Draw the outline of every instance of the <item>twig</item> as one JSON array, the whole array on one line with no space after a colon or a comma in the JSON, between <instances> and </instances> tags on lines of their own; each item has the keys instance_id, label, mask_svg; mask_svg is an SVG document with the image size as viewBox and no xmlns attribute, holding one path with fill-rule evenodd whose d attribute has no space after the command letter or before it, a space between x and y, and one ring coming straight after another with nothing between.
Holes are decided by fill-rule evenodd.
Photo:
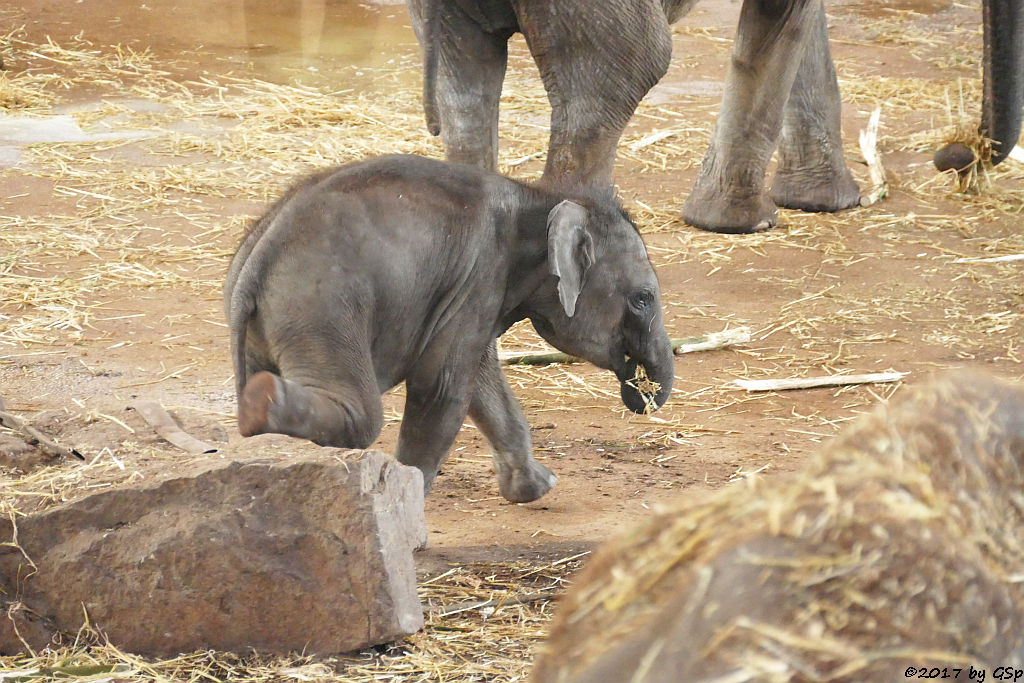
<instances>
[{"instance_id":1,"label":"twig","mask_svg":"<svg viewBox=\"0 0 1024 683\"><path fill-rule=\"evenodd\" d=\"M484 601L472 601L462 602L451 605L442 605L432 608L428 612L439 617L446 617L459 613L477 609L484 609L490 607L496 607L508 605L527 604L543 600L550 600L557 596L549 592L537 593L515 595L510 597L506 596L499 599L492 599Z\"/></svg>"},{"instance_id":2,"label":"twig","mask_svg":"<svg viewBox=\"0 0 1024 683\"><path fill-rule=\"evenodd\" d=\"M558 363L570 363L585 362L581 359L561 352L545 352L535 353L531 352L527 353L519 352L499 352L499 359L502 364L507 365L544 365Z\"/></svg>"},{"instance_id":3,"label":"twig","mask_svg":"<svg viewBox=\"0 0 1024 683\"><path fill-rule=\"evenodd\" d=\"M955 259L953 263L979 263L1004 262L1024 260L1024 254L1010 254L1012 255L1007 255L992 257L980 257L976 258L966 257Z\"/></svg>"},{"instance_id":4,"label":"twig","mask_svg":"<svg viewBox=\"0 0 1024 683\"><path fill-rule=\"evenodd\" d=\"M680 131L671 129L667 129L652 133L628 145L629 151L638 151L638 150L677 134Z\"/></svg>"},{"instance_id":5,"label":"twig","mask_svg":"<svg viewBox=\"0 0 1024 683\"><path fill-rule=\"evenodd\" d=\"M720 349L750 341L751 336L749 328L741 327L689 338L679 338L670 340L674 354L679 355L699 351ZM503 365L543 365L561 363L568 363L585 362L581 359L561 352L500 352L499 359Z\"/></svg>"},{"instance_id":6,"label":"twig","mask_svg":"<svg viewBox=\"0 0 1024 683\"><path fill-rule=\"evenodd\" d=\"M870 117L867 129L860 132L859 140L860 148L868 167L871 184L871 189L860 197L860 205L865 207L871 205L887 195L887 186L884 170L877 149L877 142L880 114L880 107L876 107Z\"/></svg>"},{"instance_id":7,"label":"twig","mask_svg":"<svg viewBox=\"0 0 1024 683\"><path fill-rule=\"evenodd\" d=\"M813 388L828 386L839 386L856 384L896 382L906 376L909 372L885 372L854 375L834 375L811 378L795 378L772 380L734 380L734 384L748 391L768 391Z\"/></svg>"},{"instance_id":8,"label":"twig","mask_svg":"<svg viewBox=\"0 0 1024 683\"><path fill-rule=\"evenodd\" d=\"M17 433L29 444L35 446L46 454L52 457L75 457L84 461L84 456L75 449L61 446L57 442L23 420L5 410L2 401L0 401L0 424Z\"/></svg>"},{"instance_id":9,"label":"twig","mask_svg":"<svg viewBox=\"0 0 1024 683\"><path fill-rule=\"evenodd\" d=\"M508 167L516 167L525 163L530 160L538 158L543 155L543 152L534 152L508 162L505 165Z\"/></svg>"},{"instance_id":10,"label":"twig","mask_svg":"<svg viewBox=\"0 0 1024 683\"><path fill-rule=\"evenodd\" d=\"M672 340L673 352L678 355L697 351L714 350L728 347L734 345L749 342L751 338L750 328L740 327L721 331L698 337Z\"/></svg>"},{"instance_id":11,"label":"twig","mask_svg":"<svg viewBox=\"0 0 1024 683\"><path fill-rule=\"evenodd\" d=\"M131 403L130 407L137 411L147 423L154 427L158 435L179 448L193 454L206 454L218 452L217 448L199 440L183 431L163 407L154 401L144 400L138 400Z\"/></svg>"}]
</instances>

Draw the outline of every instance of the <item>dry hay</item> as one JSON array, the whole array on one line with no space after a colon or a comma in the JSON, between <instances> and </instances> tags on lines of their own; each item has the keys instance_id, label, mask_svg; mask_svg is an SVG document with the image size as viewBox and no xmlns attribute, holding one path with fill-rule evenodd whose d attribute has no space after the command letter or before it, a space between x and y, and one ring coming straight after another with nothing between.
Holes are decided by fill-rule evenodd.
<instances>
[{"instance_id":1,"label":"dry hay","mask_svg":"<svg viewBox=\"0 0 1024 683\"><path fill-rule=\"evenodd\" d=\"M981 33L978 19L980 8L977 4L958 4L956 9L965 11L959 17L943 16L941 27L937 26L934 14L895 7L859 3L848 8L859 15L856 21L846 27L850 37L839 39L832 37L831 42L835 45L857 45L870 49L873 53L911 55L917 60L943 70L958 69L975 69L981 62Z\"/></svg>"},{"instance_id":2,"label":"dry hay","mask_svg":"<svg viewBox=\"0 0 1024 683\"><path fill-rule=\"evenodd\" d=\"M55 99L53 95L45 89L44 85L36 80L9 76L6 71L0 71L0 109L10 111L39 109L49 106Z\"/></svg>"},{"instance_id":3,"label":"dry hay","mask_svg":"<svg viewBox=\"0 0 1024 683\"><path fill-rule=\"evenodd\" d=\"M884 105L885 113L902 111L919 112L923 110L942 111L948 106L950 85L948 79L928 79L887 76L865 77L859 77L840 80L840 88L843 101L859 105L863 104L880 103ZM963 96L968 102L980 102L980 81L961 81Z\"/></svg>"},{"instance_id":4,"label":"dry hay","mask_svg":"<svg viewBox=\"0 0 1024 683\"><path fill-rule=\"evenodd\" d=\"M658 407L655 398L661 388L660 384L649 377L645 367L638 364L633 377L626 381L626 384L636 390L644 402L644 414L649 415L657 411Z\"/></svg>"},{"instance_id":5,"label":"dry hay","mask_svg":"<svg viewBox=\"0 0 1024 683\"><path fill-rule=\"evenodd\" d=\"M1024 631L1024 595L1018 585L1024 550L1024 509L1018 492L1024 484L1024 388L974 373L934 381L867 417L830 444L799 473L733 486L697 502L690 501L660 514L597 553L559 607L537 668L537 681L604 681L609 680L852 681L901 679L906 667L1020 665Z\"/></svg>"}]
</instances>

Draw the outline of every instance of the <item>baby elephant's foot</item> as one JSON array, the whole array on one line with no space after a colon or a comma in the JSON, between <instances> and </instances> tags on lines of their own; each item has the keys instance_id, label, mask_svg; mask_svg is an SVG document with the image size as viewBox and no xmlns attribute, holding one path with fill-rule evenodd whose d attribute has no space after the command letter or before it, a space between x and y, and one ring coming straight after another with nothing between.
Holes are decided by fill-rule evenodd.
<instances>
[{"instance_id":1,"label":"baby elephant's foot","mask_svg":"<svg viewBox=\"0 0 1024 683\"><path fill-rule=\"evenodd\" d=\"M239 432L245 437L277 431L271 423L272 419L271 415L274 404L283 393L283 389L280 385L281 379L269 372L264 371L255 374L248 379L239 398L237 419Z\"/></svg>"},{"instance_id":2,"label":"baby elephant's foot","mask_svg":"<svg viewBox=\"0 0 1024 683\"><path fill-rule=\"evenodd\" d=\"M557 477L545 466L532 460L523 465L515 466L500 466L496 457L495 462L500 494L510 502L521 503L531 502L540 498L553 488L557 481Z\"/></svg>"}]
</instances>

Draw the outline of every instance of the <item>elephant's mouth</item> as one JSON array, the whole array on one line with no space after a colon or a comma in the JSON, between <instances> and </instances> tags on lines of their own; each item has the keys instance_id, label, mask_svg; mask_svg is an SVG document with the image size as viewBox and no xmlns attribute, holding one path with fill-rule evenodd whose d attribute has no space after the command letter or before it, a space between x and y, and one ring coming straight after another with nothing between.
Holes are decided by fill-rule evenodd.
<instances>
[{"instance_id":1,"label":"elephant's mouth","mask_svg":"<svg viewBox=\"0 0 1024 683\"><path fill-rule=\"evenodd\" d=\"M623 354L621 363L616 365L613 370L618 380L622 383L632 380L636 374L639 363L628 354Z\"/></svg>"},{"instance_id":2,"label":"elephant's mouth","mask_svg":"<svg viewBox=\"0 0 1024 683\"><path fill-rule=\"evenodd\" d=\"M649 374L645 365L633 358L627 355L622 366L615 371L620 383L620 396L625 406L635 413L640 414L647 414L655 412L663 405L671 390L671 385L665 387Z\"/></svg>"}]
</instances>

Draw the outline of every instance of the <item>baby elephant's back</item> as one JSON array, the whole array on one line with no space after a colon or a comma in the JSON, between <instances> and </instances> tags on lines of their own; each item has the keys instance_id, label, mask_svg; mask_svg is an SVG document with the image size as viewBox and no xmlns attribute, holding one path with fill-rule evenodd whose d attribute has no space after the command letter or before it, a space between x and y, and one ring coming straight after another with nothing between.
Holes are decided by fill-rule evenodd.
<instances>
[{"instance_id":1,"label":"baby elephant's back","mask_svg":"<svg viewBox=\"0 0 1024 683\"><path fill-rule=\"evenodd\" d=\"M458 259L475 258L469 250L484 248L494 228L491 203L498 186L515 184L494 174L415 156L393 156L345 166L330 174L318 176L287 195L263 238L275 264L273 277L327 275L334 279L347 274L362 280L383 278L402 289L403 279L429 277L432 272L456 268Z\"/></svg>"},{"instance_id":2,"label":"baby elephant's back","mask_svg":"<svg viewBox=\"0 0 1024 683\"><path fill-rule=\"evenodd\" d=\"M394 156L353 164L313 176L294 187L255 224L239 251L229 275L229 290L233 278L254 304L253 334L266 338L272 348L276 335L294 339L299 328L329 335L358 328L374 343L373 354L384 353L401 364L418 353L418 337L435 333L442 318L460 308L455 299L473 290L476 280L494 277L493 265L503 247L495 198L506 205L521 186L493 173L413 156ZM477 305L486 305L482 293L476 292Z\"/></svg>"}]
</instances>

